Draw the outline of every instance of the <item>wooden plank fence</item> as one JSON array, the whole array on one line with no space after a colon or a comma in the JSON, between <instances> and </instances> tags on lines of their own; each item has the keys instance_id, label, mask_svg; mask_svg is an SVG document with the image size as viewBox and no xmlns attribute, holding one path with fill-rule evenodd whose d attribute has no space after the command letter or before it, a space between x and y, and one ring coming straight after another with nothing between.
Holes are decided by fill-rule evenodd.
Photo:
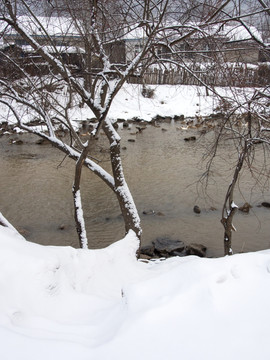
<instances>
[{"instance_id":1,"label":"wooden plank fence","mask_svg":"<svg viewBox=\"0 0 270 360\"><path fill-rule=\"evenodd\" d=\"M259 65L258 67L251 67L243 63L241 66L223 67L223 68L213 65L204 70L200 66L194 67L190 70L197 76L192 75L192 73L182 68L166 70L158 69L148 70L143 77L134 76L130 76L128 80L129 83L138 84L161 85L169 84L170 85L202 85L202 83L212 86L231 86L244 87L265 86L270 83L270 66L266 64Z\"/></svg>"},{"instance_id":2,"label":"wooden plank fence","mask_svg":"<svg viewBox=\"0 0 270 360\"><path fill-rule=\"evenodd\" d=\"M160 69L156 68L147 70L144 75L140 77L133 75L129 77L128 82L134 84L165 85L163 84L174 85L200 85L204 84L212 86L226 86L249 87L255 87L266 86L270 84L270 67L269 63L261 63L257 66L253 66L248 64L240 64L238 65L226 63L223 66L218 64L193 64L189 71L184 68ZM52 69L39 57L19 57L17 61L20 67L24 69L29 74L33 76L43 76L48 74ZM22 75L16 66L11 64L7 64L4 58L0 58L0 76L16 78L20 78ZM83 72L78 63L77 58L69 58L67 63L74 76L83 77ZM101 69L93 69L94 74ZM193 72L196 76L192 75Z\"/></svg>"}]
</instances>

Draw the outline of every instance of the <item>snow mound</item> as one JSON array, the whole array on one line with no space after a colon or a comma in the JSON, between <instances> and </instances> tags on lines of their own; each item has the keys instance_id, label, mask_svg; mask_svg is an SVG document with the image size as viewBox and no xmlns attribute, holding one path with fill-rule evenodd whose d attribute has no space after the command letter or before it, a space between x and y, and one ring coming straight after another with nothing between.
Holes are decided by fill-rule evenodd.
<instances>
[{"instance_id":1,"label":"snow mound","mask_svg":"<svg viewBox=\"0 0 270 360\"><path fill-rule=\"evenodd\" d=\"M67 247L46 247L28 242L11 229L0 227L0 355L2 360L62 359L69 360L98 359L102 360L151 359L214 359L269 359L270 355L268 336L270 329L270 314L268 310L270 299L270 251L251 253L216 259L204 259L193 256L182 258L173 258L145 263L137 260L135 255L138 244L135 234L131 232L123 239L103 250L84 250Z\"/></svg>"}]
</instances>

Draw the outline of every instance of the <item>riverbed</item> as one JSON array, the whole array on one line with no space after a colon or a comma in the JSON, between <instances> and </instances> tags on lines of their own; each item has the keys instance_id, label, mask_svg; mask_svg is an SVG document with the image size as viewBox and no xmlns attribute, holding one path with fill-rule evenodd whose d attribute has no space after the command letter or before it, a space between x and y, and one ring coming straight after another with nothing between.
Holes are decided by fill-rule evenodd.
<instances>
[{"instance_id":1,"label":"riverbed","mask_svg":"<svg viewBox=\"0 0 270 360\"><path fill-rule=\"evenodd\" d=\"M119 133L121 137L123 164L127 181L141 217L143 231L142 244L148 244L158 237L168 236L174 239L181 239L187 244L195 242L206 245L208 249L207 256L223 256L223 228L220 222L222 206L227 188L231 180L234 158L229 145L223 144L213 167L207 189L199 182L205 170L205 163L201 158L208 153L210 143L213 139L213 133L202 134L200 129L184 129L177 123L162 123L158 126L148 125L142 130L141 124L130 124L129 128L119 127ZM1 213L30 241L46 245L79 246L73 219L73 203L71 190L74 172L74 161L67 158L49 144L41 145L36 144L37 138L30 134L16 135L3 135L0 139L1 158L0 156L0 193ZM110 189L106 188L103 182L88 170L84 169L81 189L86 225L90 248L103 248L123 237L124 227L117 201ZM254 251L269 248L270 244L269 227L270 209L258 206L261 202L270 200L269 187L263 187L265 192L245 170L235 200L239 206L247 202L253 206L248 214L239 212L235 215L234 224L237 230L233 235L233 252ZM106 137L102 134L90 153L107 169L110 170L110 164ZM196 214L193 210L195 205L200 207L202 213ZM22 140L22 144L11 143L17 137ZM183 139L195 135L196 140L187 141Z\"/></svg>"}]
</instances>

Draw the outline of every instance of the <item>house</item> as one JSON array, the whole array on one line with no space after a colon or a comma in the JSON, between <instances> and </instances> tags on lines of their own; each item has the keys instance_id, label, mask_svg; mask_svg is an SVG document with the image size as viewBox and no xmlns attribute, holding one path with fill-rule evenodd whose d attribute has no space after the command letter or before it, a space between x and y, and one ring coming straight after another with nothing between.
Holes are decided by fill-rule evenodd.
<instances>
[{"instance_id":1,"label":"house","mask_svg":"<svg viewBox=\"0 0 270 360\"><path fill-rule=\"evenodd\" d=\"M259 53L260 51L258 43L255 39L262 43L262 37L258 30L253 26L249 26L248 30L242 25L236 24L234 25L228 25L224 26L221 30L221 34L223 39L224 53L225 60L231 62L256 64L259 60Z\"/></svg>"},{"instance_id":2,"label":"house","mask_svg":"<svg viewBox=\"0 0 270 360\"><path fill-rule=\"evenodd\" d=\"M238 23L230 24L220 24L200 27L195 23L187 23L183 25L178 23L171 23L163 25L163 31L157 34L155 51L157 56L164 59L173 60L177 63L181 59L192 66L211 62L222 61L239 64L246 63L256 64L260 61L269 61L269 53L261 52L254 37L261 41L261 35L255 27L250 26L249 31L242 25ZM18 19L35 40L50 53L61 58L65 63L69 65L73 73L83 76L91 71L93 73L99 72L102 66L100 58L90 53L90 58L86 52L84 39L77 25L70 18L62 17L38 17L35 25L27 16L22 16ZM4 69L5 63L3 54L8 53L17 58L27 71L32 74L38 71L43 74L48 72L49 68L38 54L18 33L4 23L0 23L2 57L0 51L0 60L2 71L9 71ZM107 41L104 48L112 63L125 65L131 62L138 53L142 50L148 39L144 27L139 24L135 24L124 29L119 29L120 37L116 40ZM166 44L166 40L174 44L170 49ZM177 80L173 73L174 80L183 83L183 79ZM157 79L160 83L160 74L156 74ZM134 77L138 76L137 72Z\"/></svg>"},{"instance_id":3,"label":"house","mask_svg":"<svg viewBox=\"0 0 270 360\"><path fill-rule=\"evenodd\" d=\"M38 17L36 22L32 21L28 16L19 16L18 21L23 28L41 45L49 45L49 37L54 46L76 46L78 47L82 46L81 36L78 30L69 18L59 17ZM4 44L15 44L19 46L29 45L13 28L7 27L3 33L2 37ZM3 28L7 26L4 22L0 26L0 30L4 30Z\"/></svg>"},{"instance_id":4,"label":"house","mask_svg":"<svg viewBox=\"0 0 270 360\"><path fill-rule=\"evenodd\" d=\"M72 19L65 17L37 17L37 21L33 22L28 16L20 16L18 19L20 23L35 40L45 49L51 54L58 56L66 63L72 66L76 66L78 71L83 71L85 60L85 47L84 34L79 27L79 24L74 22ZM7 26L4 22L0 23L0 33L2 33L2 46L0 46L5 52L10 51L12 56L17 55L17 57L27 59L33 63L43 62L41 58L33 48L12 28ZM121 63L125 63L125 55L124 42L122 40L109 42L104 45L106 51L112 62ZM97 56L92 55L91 64L93 68L100 68L101 64Z\"/></svg>"},{"instance_id":5,"label":"house","mask_svg":"<svg viewBox=\"0 0 270 360\"><path fill-rule=\"evenodd\" d=\"M124 42L125 46L125 52L126 62L129 63L134 59L137 54L141 51L146 43L147 39L147 36L145 31L144 28L139 26L139 24L135 24L132 28L128 28L124 30L124 33L122 37L122 41ZM158 44L156 48L157 54L158 55L163 57L164 58L168 58L171 56L165 43L163 44Z\"/></svg>"},{"instance_id":6,"label":"house","mask_svg":"<svg viewBox=\"0 0 270 360\"><path fill-rule=\"evenodd\" d=\"M163 40L163 45L159 45L157 51L157 55L164 58L175 58L165 45L166 41L174 43L173 48L173 52L177 54L184 59L192 59L204 62L221 56L225 62L250 63L256 63L260 60L259 53L259 48L258 44L254 39L254 37L262 41L261 33L253 26L249 26L249 31L242 25L237 24L231 25L221 24L202 27L202 31L196 31L182 41L176 42L194 29L199 29L198 24L190 23L184 25L173 23L164 26L164 30L160 36ZM124 35L126 56L127 62L131 62L132 60L143 47L147 39L146 34L142 27L136 25Z\"/></svg>"},{"instance_id":7,"label":"house","mask_svg":"<svg viewBox=\"0 0 270 360\"><path fill-rule=\"evenodd\" d=\"M36 22L30 21L29 16L20 16L18 20L21 26L45 49L50 53L59 56L67 63L77 67L79 69L82 65L82 59L84 52L82 45L81 37L79 33L68 18L50 17L38 17ZM5 58L4 54L7 54L12 57L16 57L17 63L25 69L29 74L38 73L46 73L49 71L47 66L45 66L41 57L14 29L9 26L7 26L5 22L0 22L0 31L2 34L2 42L1 49L2 55L0 60L3 65ZM2 69L2 72L7 72L8 70ZM39 64L39 68L35 65Z\"/></svg>"}]
</instances>

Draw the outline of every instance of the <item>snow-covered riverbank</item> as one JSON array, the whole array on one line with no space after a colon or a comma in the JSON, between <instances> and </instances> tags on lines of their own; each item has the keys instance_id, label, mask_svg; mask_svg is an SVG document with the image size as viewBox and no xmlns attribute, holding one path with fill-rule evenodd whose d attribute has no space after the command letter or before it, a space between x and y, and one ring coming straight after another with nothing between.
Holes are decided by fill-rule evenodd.
<instances>
[{"instance_id":1,"label":"snow-covered riverbank","mask_svg":"<svg viewBox=\"0 0 270 360\"><path fill-rule=\"evenodd\" d=\"M125 84L120 90L113 101L108 116L115 121L116 119L128 120L141 119L145 121L150 121L157 116L166 117L182 116L186 117L202 117L221 112L223 111L222 104L218 96L206 91L205 87L182 85L177 86L169 85L149 85L148 87L153 93L150 98L142 96L142 85ZM215 91L223 97L223 103L227 97L231 102L234 98L234 105L242 103L242 111L247 110L244 105L254 92L254 89L248 88L216 88ZM95 116L87 106L79 107L80 99L75 96L72 107L68 110L70 118L76 125L80 125L83 120L90 119ZM16 124L16 119L6 106L0 104L0 122L8 120L12 124ZM64 108L67 100L66 94L61 92L53 94L57 101L54 107L59 108L59 112L64 110L60 107L60 103ZM33 114L25 110L22 106L18 106L17 110L20 114L20 119L26 123L33 120Z\"/></svg>"},{"instance_id":2,"label":"snow-covered riverbank","mask_svg":"<svg viewBox=\"0 0 270 360\"><path fill-rule=\"evenodd\" d=\"M203 116L207 116L222 111L220 107L221 103L218 96L206 91L205 87L199 86L195 86L181 85L177 86L169 85L148 85L147 88L153 90L151 98L142 96L142 85L125 84L116 96L110 109L108 116L115 120L118 119L131 120L135 118L142 119L146 121L150 121L157 116L169 117L180 116L188 117ZM239 101L244 102L248 97L252 96L254 89L244 88L240 89L234 88L216 88L215 91L225 99L227 97L231 99L235 99L236 103ZM93 116L93 114L89 114L89 110L85 108L76 108L73 109L73 114L72 118L75 120L85 119Z\"/></svg>"},{"instance_id":3,"label":"snow-covered riverbank","mask_svg":"<svg viewBox=\"0 0 270 360\"><path fill-rule=\"evenodd\" d=\"M10 229L0 226L0 265L1 269L0 284L0 355L2 360L94 359L107 360L169 359L236 360L270 359L270 350L269 346L270 316L268 309L270 301L270 251L250 253L215 259L204 259L193 256L146 263L135 261L135 250L138 242L132 232L126 238L102 250L78 250L68 247L46 247L28 242Z\"/></svg>"}]
</instances>

